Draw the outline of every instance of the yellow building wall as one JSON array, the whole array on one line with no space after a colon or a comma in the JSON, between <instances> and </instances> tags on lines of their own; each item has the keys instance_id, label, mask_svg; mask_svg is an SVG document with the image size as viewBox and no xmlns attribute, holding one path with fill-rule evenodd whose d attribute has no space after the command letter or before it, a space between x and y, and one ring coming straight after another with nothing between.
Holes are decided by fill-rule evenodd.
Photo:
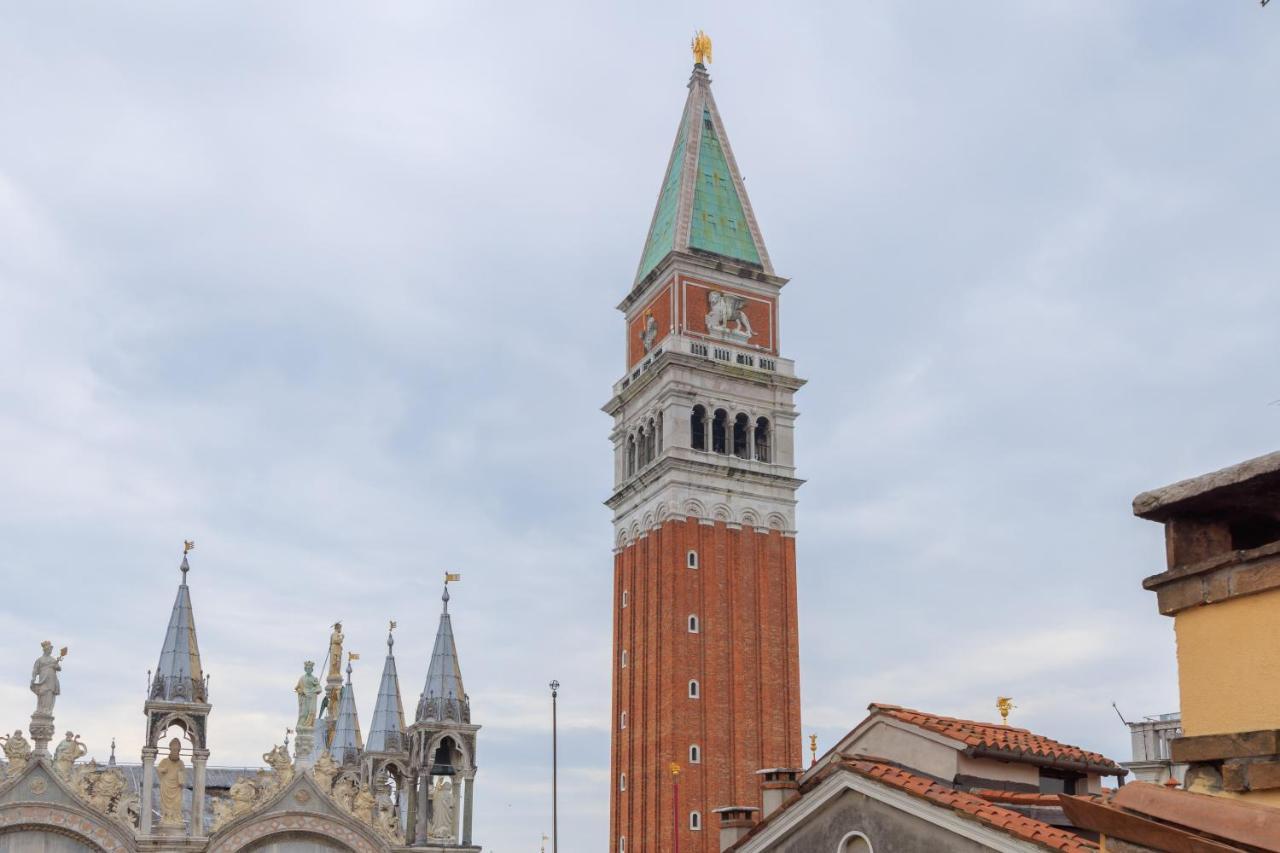
<instances>
[{"instance_id":1,"label":"yellow building wall","mask_svg":"<svg viewBox=\"0 0 1280 853\"><path fill-rule=\"evenodd\" d=\"M1280 589L1180 611L1175 617L1183 734L1193 736L1280 728Z\"/></svg>"}]
</instances>

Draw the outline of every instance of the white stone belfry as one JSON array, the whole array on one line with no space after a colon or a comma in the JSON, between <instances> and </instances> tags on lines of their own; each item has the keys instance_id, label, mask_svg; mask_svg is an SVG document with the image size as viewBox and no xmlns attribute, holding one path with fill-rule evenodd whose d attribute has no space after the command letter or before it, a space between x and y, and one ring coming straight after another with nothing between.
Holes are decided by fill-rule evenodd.
<instances>
[{"instance_id":1,"label":"white stone belfry","mask_svg":"<svg viewBox=\"0 0 1280 853\"><path fill-rule=\"evenodd\" d=\"M443 606L426 682L418 704L414 722L409 730L410 750L408 821L410 845L432 851L480 851L472 840L474 792L476 770L476 736L481 726L472 724L469 699L463 685L448 607L450 597L447 583L442 598Z\"/></svg>"}]
</instances>

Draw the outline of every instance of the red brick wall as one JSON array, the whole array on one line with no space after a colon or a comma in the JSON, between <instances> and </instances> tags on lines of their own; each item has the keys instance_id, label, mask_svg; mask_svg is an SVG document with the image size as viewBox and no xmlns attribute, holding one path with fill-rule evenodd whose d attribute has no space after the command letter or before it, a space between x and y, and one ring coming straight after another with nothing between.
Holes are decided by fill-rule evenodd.
<instances>
[{"instance_id":1,"label":"red brick wall","mask_svg":"<svg viewBox=\"0 0 1280 853\"><path fill-rule=\"evenodd\" d=\"M658 346L670 333L675 324L673 290L672 286L668 282L628 324L627 367L629 369L641 360L645 355L642 337L647 313L653 313L657 326L657 335L653 346Z\"/></svg>"},{"instance_id":2,"label":"red brick wall","mask_svg":"<svg viewBox=\"0 0 1280 853\"><path fill-rule=\"evenodd\" d=\"M617 851L618 837L627 836L627 853L667 853L673 849L673 785L669 767L673 761L680 765L680 850L689 853L718 853L718 820L712 809L728 805L760 805L757 770L768 767L801 767L795 555L794 540L773 529L767 533L689 520L669 521L615 555L612 753L610 851ZM686 569L686 553L691 547L699 552L699 569ZM702 831L687 829L691 810L702 812ZM688 680L700 680L700 699L688 699ZM688 746L700 745L701 764L689 764ZM700 633L688 633L688 615L699 616ZM619 791L619 774L627 773L627 791ZM627 729L619 730L620 714L627 711ZM620 667L622 650L628 651L628 667ZM629 606L622 608L623 590L629 592Z\"/></svg>"},{"instance_id":3,"label":"red brick wall","mask_svg":"<svg viewBox=\"0 0 1280 853\"><path fill-rule=\"evenodd\" d=\"M681 301L680 310L682 315L680 327L695 336L706 337L708 333L706 318L708 311L708 294L714 290L743 296L747 299L744 309L754 333L750 341L751 346L759 347L772 354L777 354L776 325L776 300L765 298L749 292L717 284L705 283L681 277Z\"/></svg>"}]
</instances>

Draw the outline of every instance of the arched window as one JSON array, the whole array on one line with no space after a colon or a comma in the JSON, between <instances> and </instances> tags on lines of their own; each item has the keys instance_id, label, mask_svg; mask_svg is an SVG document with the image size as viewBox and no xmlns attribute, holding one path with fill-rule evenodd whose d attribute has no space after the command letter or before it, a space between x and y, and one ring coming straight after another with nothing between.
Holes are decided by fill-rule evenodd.
<instances>
[{"instance_id":1,"label":"arched window","mask_svg":"<svg viewBox=\"0 0 1280 853\"><path fill-rule=\"evenodd\" d=\"M750 445L748 440L749 424L749 417L745 414L739 413L734 420L733 429L733 455L743 459L750 459Z\"/></svg>"},{"instance_id":2,"label":"arched window","mask_svg":"<svg viewBox=\"0 0 1280 853\"><path fill-rule=\"evenodd\" d=\"M625 836L620 836L619 838L618 853L626 853L626 840Z\"/></svg>"},{"instance_id":3,"label":"arched window","mask_svg":"<svg viewBox=\"0 0 1280 853\"><path fill-rule=\"evenodd\" d=\"M699 621L697 615L690 614L688 618L688 632L695 634L699 633Z\"/></svg>"},{"instance_id":4,"label":"arched window","mask_svg":"<svg viewBox=\"0 0 1280 853\"><path fill-rule=\"evenodd\" d=\"M629 604L629 590L623 590L622 595L622 604L620 605L624 608L627 608Z\"/></svg>"},{"instance_id":5,"label":"arched window","mask_svg":"<svg viewBox=\"0 0 1280 853\"><path fill-rule=\"evenodd\" d=\"M626 730L627 725L627 712L623 711L620 715L620 729Z\"/></svg>"},{"instance_id":6,"label":"arched window","mask_svg":"<svg viewBox=\"0 0 1280 853\"><path fill-rule=\"evenodd\" d=\"M699 698L700 690L698 681L695 679L689 681L688 688L688 694L689 698Z\"/></svg>"},{"instance_id":7,"label":"arched window","mask_svg":"<svg viewBox=\"0 0 1280 853\"><path fill-rule=\"evenodd\" d=\"M712 448L713 452L723 454L727 453L727 447L728 415L726 411L722 409L717 409L712 422Z\"/></svg>"},{"instance_id":8,"label":"arched window","mask_svg":"<svg viewBox=\"0 0 1280 853\"><path fill-rule=\"evenodd\" d=\"M621 773L619 781L619 791L626 791L626 773Z\"/></svg>"},{"instance_id":9,"label":"arched window","mask_svg":"<svg viewBox=\"0 0 1280 853\"><path fill-rule=\"evenodd\" d=\"M621 654L621 667L626 668L628 664L628 652L624 649Z\"/></svg>"},{"instance_id":10,"label":"arched window","mask_svg":"<svg viewBox=\"0 0 1280 853\"><path fill-rule=\"evenodd\" d=\"M699 764L701 756L700 753L700 749L698 745L691 745L689 748L689 762L692 764Z\"/></svg>"},{"instance_id":11,"label":"arched window","mask_svg":"<svg viewBox=\"0 0 1280 853\"><path fill-rule=\"evenodd\" d=\"M702 827L700 811L691 811L689 817L689 829L695 831L700 831Z\"/></svg>"},{"instance_id":12,"label":"arched window","mask_svg":"<svg viewBox=\"0 0 1280 853\"><path fill-rule=\"evenodd\" d=\"M769 420L763 416L757 419L754 433L755 457L759 461L767 463L771 461L771 437Z\"/></svg>"},{"instance_id":13,"label":"arched window","mask_svg":"<svg viewBox=\"0 0 1280 853\"><path fill-rule=\"evenodd\" d=\"M695 405L691 411L690 418L691 447L696 450L707 451L706 438L706 409L701 405Z\"/></svg>"},{"instance_id":14,"label":"arched window","mask_svg":"<svg viewBox=\"0 0 1280 853\"><path fill-rule=\"evenodd\" d=\"M635 475L636 467L636 444L634 435L629 435L627 441L627 476Z\"/></svg>"},{"instance_id":15,"label":"arched window","mask_svg":"<svg viewBox=\"0 0 1280 853\"><path fill-rule=\"evenodd\" d=\"M849 832L841 841L836 848L836 853L873 853L873 849L867 837L860 832Z\"/></svg>"},{"instance_id":16,"label":"arched window","mask_svg":"<svg viewBox=\"0 0 1280 853\"><path fill-rule=\"evenodd\" d=\"M656 457L656 428L654 419L650 418L647 423L646 436L646 464L653 462Z\"/></svg>"},{"instance_id":17,"label":"arched window","mask_svg":"<svg viewBox=\"0 0 1280 853\"><path fill-rule=\"evenodd\" d=\"M697 550L689 550L687 554L687 567L691 569L697 569L699 564Z\"/></svg>"},{"instance_id":18,"label":"arched window","mask_svg":"<svg viewBox=\"0 0 1280 853\"><path fill-rule=\"evenodd\" d=\"M637 455L637 470L642 470L648 463L646 452L647 444L645 429L642 425L638 430L636 435Z\"/></svg>"},{"instance_id":19,"label":"arched window","mask_svg":"<svg viewBox=\"0 0 1280 853\"><path fill-rule=\"evenodd\" d=\"M656 421L655 433L656 439L656 453L661 453L663 446L663 418L660 414Z\"/></svg>"}]
</instances>

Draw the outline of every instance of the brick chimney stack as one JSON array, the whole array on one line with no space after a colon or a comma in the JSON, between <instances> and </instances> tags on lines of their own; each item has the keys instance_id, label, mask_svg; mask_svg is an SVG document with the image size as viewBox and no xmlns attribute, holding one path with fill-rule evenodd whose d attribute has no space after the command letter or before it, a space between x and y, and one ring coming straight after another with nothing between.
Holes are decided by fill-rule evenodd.
<instances>
[{"instance_id":1,"label":"brick chimney stack","mask_svg":"<svg viewBox=\"0 0 1280 853\"><path fill-rule=\"evenodd\" d=\"M757 771L757 775L761 777L762 799L763 809L762 818L767 818L794 794L798 791L798 778L804 771L798 768L770 768Z\"/></svg>"}]
</instances>

